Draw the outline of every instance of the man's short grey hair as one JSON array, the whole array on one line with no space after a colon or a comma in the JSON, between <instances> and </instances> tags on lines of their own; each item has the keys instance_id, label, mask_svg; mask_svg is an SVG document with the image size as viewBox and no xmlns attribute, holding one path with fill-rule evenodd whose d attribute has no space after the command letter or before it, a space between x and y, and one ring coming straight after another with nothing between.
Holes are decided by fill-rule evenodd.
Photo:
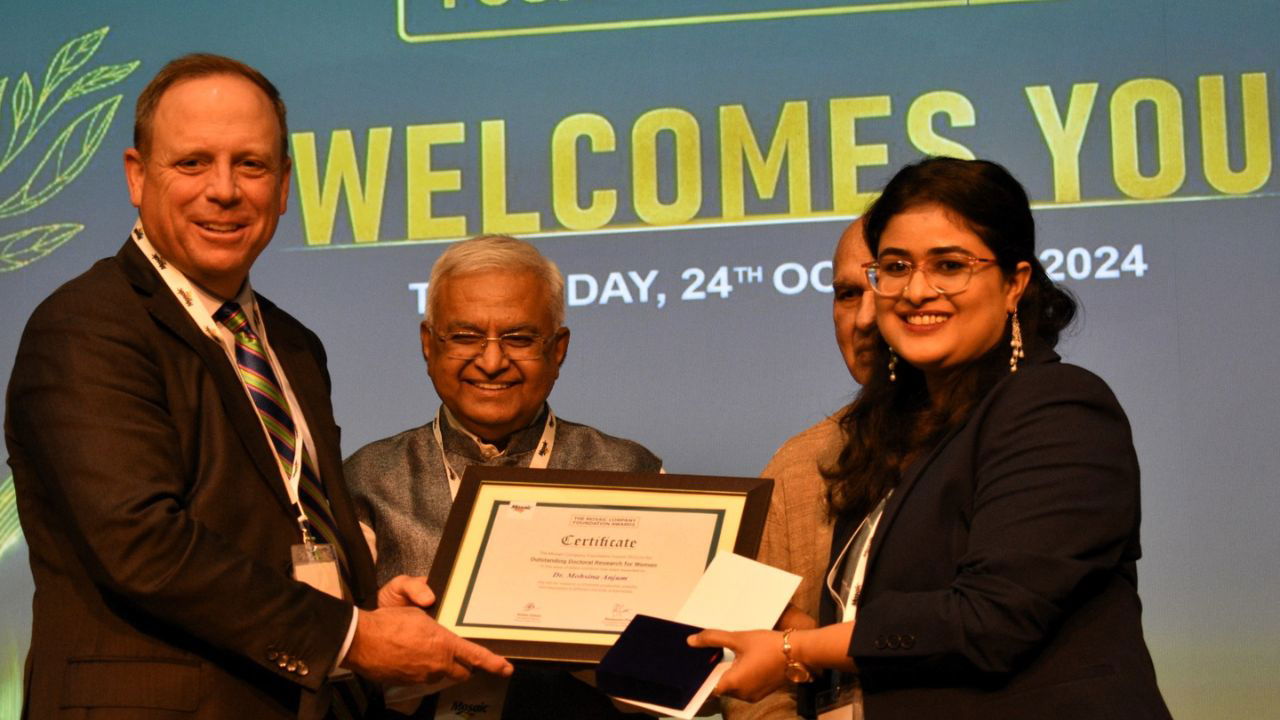
<instances>
[{"instance_id":1,"label":"man's short grey hair","mask_svg":"<svg viewBox=\"0 0 1280 720\"><path fill-rule=\"evenodd\" d=\"M533 245L525 241L507 235L482 235L455 244L444 252L433 265L429 280L425 321L431 325L434 308L438 301L441 285L448 282L448 278L487 271L530 271L541 280L546 289L545 301L555 330L563 325L565 310L565 284L563 275L555 263L541 254Z\"/></svg>"}]
</instances>

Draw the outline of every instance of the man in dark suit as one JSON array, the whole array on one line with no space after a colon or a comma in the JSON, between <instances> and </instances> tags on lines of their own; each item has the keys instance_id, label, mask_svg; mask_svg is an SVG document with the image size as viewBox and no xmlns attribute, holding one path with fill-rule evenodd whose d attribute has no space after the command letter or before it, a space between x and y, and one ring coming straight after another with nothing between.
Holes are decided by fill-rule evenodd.
<instances>
[{"instance_id":1,"label":"man in dark suit","mask_svg":"<svg viewBox=\"0 0 1280 720\"><path fill-rule=\"evenodd\" d=\"M334 676L344 667L377 681L418 682L465 678L473 667L508 675L506 661L440 628L419 608L433 600L422 579L395 578L380 591L342 478L338 429L333 419L324 351L316 335L248 287L249 267L271 239L290 187L284 106L271 83L253 68L224 57L192 54L166 65L138 98L134 143L124 156L130 196L141 217L121 251L55 291L32 315L21 341L7 396L6 437L35 584L32 638L26 669L24 716L255 718L320 717L330 705ZM313 566L330 580L326 592L293 579L296 557L316 558L315 543L329 544L335 560Z\"/></svg>"}]
</instances>

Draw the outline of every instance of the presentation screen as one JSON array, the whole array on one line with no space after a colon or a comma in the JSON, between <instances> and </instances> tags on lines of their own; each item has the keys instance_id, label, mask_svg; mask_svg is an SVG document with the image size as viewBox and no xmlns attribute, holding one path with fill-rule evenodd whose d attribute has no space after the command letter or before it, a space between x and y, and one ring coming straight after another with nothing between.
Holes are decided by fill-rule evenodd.
<instances>
[{"instance_id":1,"label":"presentation screen","mask_svg":"<svg viewBox=\"0 0 1280 720\"><path fill-rule=\"evenodd\" d=\"M1162 689L1177 718L1267 717L1276 707L1280 522L1277 355L1280 183L1275 173L1280 6L1268 0L1001 0L880 2L863 0L385 0L381 2L226 2L12 3L0 13L0 261L0 376L8 377L23 324L42 297L120 247L135 218L121 172L137 93L168 59L197 50L232 55L263 70L288 102L292 175L287 214L252 274L253 287L313 328L326 344L344 452L431 420L439 404L424 369L418 332L431 264L453 241L483 233L513 234L535 243L566 275L571 344L550 402L559 416L643 443L677 474L756 474L784 440L846 405L857 391L837 352L831 321L831 256L837 237L900 166L930 155L989 158L1008 166L1033 198L1040 256L1049 274L1079 296L1084 312L1059 349L1067 360L1095 371L1114 388L1132 423L1142 468L1144 625ZM32 588L11 478L0 478L0 716L16 712L29 631Z\"/></svg>"}]
</instances>

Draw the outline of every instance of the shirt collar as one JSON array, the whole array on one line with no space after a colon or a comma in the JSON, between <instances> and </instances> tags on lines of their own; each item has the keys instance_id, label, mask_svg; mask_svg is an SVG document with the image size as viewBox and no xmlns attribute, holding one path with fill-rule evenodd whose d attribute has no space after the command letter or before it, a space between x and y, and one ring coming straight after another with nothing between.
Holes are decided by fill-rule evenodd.
<instances>
[{"instance_id":1,"label":"shirt collar","mask_svg":"<svg viewBox=\"0 0 1280 720\"><path fill-rule=\"evenodd\" d=\"M232 300L238 304L244 310L252 325L257 329L258 321L256 310L256 304L251 286L246 278L239 292ZM192 286L197 300L211 317L228 301L205 289L192 281Z\"/></svg>"},{"instance_id":2,"label":"shirt collar","mask_svg":"<svg viewBox=\"0 0 1280 720\"><path fill-rule=\"evenodd\" d=\"M465 428L447 406L442 404L444 423L442 436L450 447L451 452L456 449L462 454L484 462L489 462L498 458L520 455L534 450L541 435L547 416L548 407L545 403L533 423L509 435L504 449L499 449L496 445L489 443ZM463 442L449 442L455 438Z\"/></svg>"}]
</instances>

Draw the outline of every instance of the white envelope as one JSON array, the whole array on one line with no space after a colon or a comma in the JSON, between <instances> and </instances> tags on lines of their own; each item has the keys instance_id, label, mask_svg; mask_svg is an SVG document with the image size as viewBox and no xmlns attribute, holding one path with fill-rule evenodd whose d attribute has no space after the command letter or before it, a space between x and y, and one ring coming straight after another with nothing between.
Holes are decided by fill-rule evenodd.
<instances>
[{"instance_id":1,"label":"white envelope","mask_svg":"<svg viewBox=\"0 0 1280 720\"><path fill-rule=\"evenodd\" d=\"M720 553L714 558L676 616L670 620L703 628L739 631L773 628L799 585L801 577L732 553ZM733 653L726 649L724 660L716 666L685 708L671 708L619 698L618 701L647 711L685 720L690 720L708 699L720 677L732 665Z\"/></svg>"}]
</instances>

